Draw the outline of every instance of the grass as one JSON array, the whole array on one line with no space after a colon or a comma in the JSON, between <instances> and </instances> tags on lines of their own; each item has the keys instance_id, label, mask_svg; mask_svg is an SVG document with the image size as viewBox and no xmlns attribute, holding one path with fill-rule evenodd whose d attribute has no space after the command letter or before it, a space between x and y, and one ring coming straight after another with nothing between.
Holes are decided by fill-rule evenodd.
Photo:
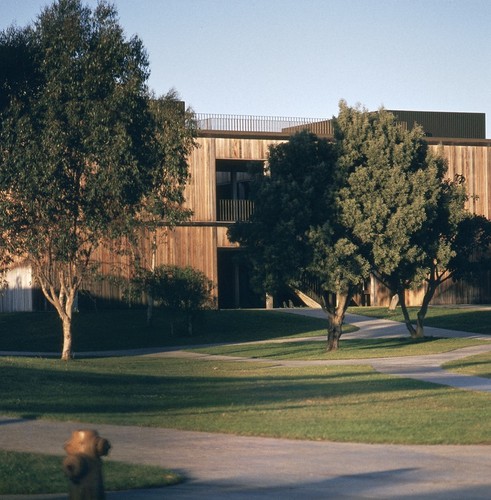
<instances>
[{"instance_id":1,"label":"grass","mask_svg":"<svg viewBox=\"0 0 491 500\"><path fill-rule=\"evenodd\" d=\"M222 342L232 339L236 341L246 341L272 338L320 335L324 333L326 325L324 320L271 311L207 311L197 320L194 337L182 335L171 336L169 318L161 311L156 310L153 326L145 326L146 312L140 309L106 311L76 314L74 320L74 350L79 351L115 349ZM2 389L10 379L4 370L23 372L16 382L9 384L9 401L1 399L0 412L12 414L19 410L21 415L43 418L50 414L54 400L61 407L66 406L68 400L84 399L82 395L89 387L101 387L97 404L110 407L116 400L122 409L129 402L124 395L124 377L119 380L118 372L88 375L86 380L85 367L44 360L31 361L26 359L16 368L6 360L0 361L0 372L7 378L2 378ZM61 327L57 315L52 312L0 314L0 350L61 352ZM39 491L43 493L66 490L64 479L61 490L59 482L49 480L47 485L31 479L42 477L53 478L56 474L45 471L42 467L53 467L59 475L59 459L53 458L39 459L32 455L20 455L13 452L6 452L0 460L0 482L8 490L0 490L0 494L18 492L16 488L20 487L23 493ZM176 475L157 469L140 467L133 475L127 471L120 474L122 489L175 482ZM86 414L80 408L93 409L94 405L80 400L71 410L73 417L83 420ZM112 478L113 462L108 462L107 488L119 489ZM147 390L143 388L141 393L133 395L137 402L144 403ZM116 383L120 391L119 395L113 398L111 383ZM17 459L29 457L26 468L19 467ZM79 376L65 380L64 368L73 376L72 367ZM44 383L47 390L36 393ZM58 367L54 371L49 368L49 363ZM79 392L76 396L70 393L71 389ZM133 422L139 425L137 414Z\"/></svg>"},{"instance_id":2,"label":"grass","mask_svg":"<svg viewBox=\"0 0 491 500\"><path fill-rule=\"evenodd\" d=\"M130 358L87 359L64 363L57 360L35 359L0 359L0 375L3 385L0 413L33 418L161 427L262 436L372 443L429 444L491 444L491 395L457 390L447 387L377 373L365 365L286 368L269 364L201 361L191 362L187 359L143 358Z\"/></svg>"},{"instance_id":3,"label":"grass","mask_svg":"<svg viewBox=\"0 0 491 500\"><path fill-rule=\"evenodd\" d=\"M0 495L7 494L47 494L64 492L68 491L68 482L63 473L61 465L64 457L39 454L4 451L0 451ZM129 464L115 461L104 460L104 484L106 490L111 491L140 488L149 488L167 486L181 482L181 477L175 473L155 466L146 466Z\"/></svg>"},{"instance_id":4,"label":"grass","mask_svg":"<svg viewBox=\"0 0 491 500\"><path fill-rule=\"evenodd\" d=\"M484 334L491 334L491 309L485 309L458 307L454 308L450 307L444 307L432 306L428 310L424 323L427 326ZM405 322L399 306L395 311L390 311L385 307L349 307L348 312L376 318L383 318L401 322ZM415 322L417 313L420 308L414 307L408 308L411 320Z\"/></svg>"},{"instance_id":5,"label":"grass","mask_svg":"<svg viewBox=\"0 0 491 500\"><path fill-rule=\"evenodd\" d=\"M163 311L156 310L152 327L146 327L146 311L139 309L127 309L79 313L75 315L73 327L74 351L106 350L229 342L240 342L275 338L324 335L326 327L326 320L276 311L256 310L222 311L204 311L196 321L195 334L191 337L182 333L171 337L169 319ZM0 314L0 350L9 350L51 352L61 352L61 324L56 314L52 312L35 312L31 313L8 313Z\"/></svg>"},{"instance_id":6,"label":"grass","mask_svg":"<svg viewBox=\"0 0 491 500\"><path fill-rule=\"evenodd\" d=\"M469 357L464 359L446 363L444 368L457 373L488 378L491 378L491 352Z\"/></svg>"},{"instance_id":7,"label":"grass","mask_svg":"<svg viewBox=\"0 0 491 500\"><path fill-rule=\"evenodd\" d=\"M491 394L469 392L377 373L363 363L363 358L380 356L429 354L473 344L469 339L427 339L417 342L400 339L342 340L340 352L328 354L329 359L360 359L360 365L290 368L277 366L275 359L327 359L323 342L304 341L221 347L210 346L211 352L245 356L270 358L270 363L238 362L136 357L74 360L68 363L53 359L0 357L0 378L2 382L0 413L19 417L174 428L272 437L376 443L423 444L491 444ZM263 341L325 335L325 321L276 311L207 311L197 323L196 336L170 335L168 318L158 311L152 328L145 327L145 311L128 310L77 314L74 325L75 351L162 346ZM60 458L0 451L0 494L66 492L66 481L61 474ZM60 351L61 335L59 321L54 313L0 314L0 350ZM135 468L107 460L105 464L106 489L148 487L178 480L176 476L157 468ZM490 317L487 311L438 309L431 308L434 326L489 333ZM483 376L490 375L489 355L451 365ZM387 316L386 310L352 308L350 312Z\"/></svg>"},{"instance_id":8,"label":"grass","mask_svg":"<svg viewBox=\"0 0 491 500\"><path fill-rule=\"evenodd\" d=\"M474 339L448 338L427 337L416 341L408 338L366 339L348 339L342 340L340 350L333 352L326 352L325 342L314 341L250 344L226 345L201 348L190 348L191 351L217 355L237 356L242 357L277 359L330 360L359 359L388 357L424 355L441 353L474 345L482 344L482 340Z\"/></svg>"}]
</instances>

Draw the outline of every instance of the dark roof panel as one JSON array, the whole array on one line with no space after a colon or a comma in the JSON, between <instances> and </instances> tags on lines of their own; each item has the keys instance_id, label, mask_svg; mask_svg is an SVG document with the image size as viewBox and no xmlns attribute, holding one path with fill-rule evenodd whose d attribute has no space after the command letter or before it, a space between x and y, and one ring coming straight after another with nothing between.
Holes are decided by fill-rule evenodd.
<instances>
[{"instance_id":1,"label":"dark roof panel","mask_svg":"<svg viewBox=\"0 0 491 500\"><path fill-rule=\"evenodd\" d=\"M421 125L428 137L455 138L478 139L485 139L486 135L485 126L485 113L447 112L417 111L387 110L395 115L399 121L407 123L408 128L412 128L416 122Z\"/></svg>"}]
</instances>

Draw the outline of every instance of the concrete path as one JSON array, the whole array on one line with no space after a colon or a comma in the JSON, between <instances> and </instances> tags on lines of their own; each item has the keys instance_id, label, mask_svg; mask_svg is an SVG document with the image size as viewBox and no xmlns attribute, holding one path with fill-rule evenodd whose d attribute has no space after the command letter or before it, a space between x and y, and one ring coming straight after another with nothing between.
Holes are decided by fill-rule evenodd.
<instances>
[{"instance_id":1,"label":"concrete path","mask_svg":"<svg viewBox=\"0 0 491 500\"><path fill-rule=\"evenodd\" d=\"M491 449L487 446L411 446L321 442L233 436L221 434L120 426L97 425L98 431L112 442L111 459L170 467L184 474L187 480L184 484L163 489L108 493L108 500L156 499L227 499L236 500L273 498L280 499L427 499L437 500L491 499ZM94 426L67 422L54 422L0 417L0 449L62 454L62 445L74 429ZM424 357L373 359L369 362L379 371L475 390L488 390L487 379L452 375L438 368L443 361L480 352L481 345L440 355ZM399 324L378 322L361 317L349 317L358 327L364 322L363 329L353 336L393 336ZM65 499L66 495L43 495L35 497L11 496L2 499ZM132 354L155 356L187 355L182 352L147 351ZM432 331L428 335L444 335L443 331ZM346 361L365 365L367 360ZM467 336L454 331L451 336ZM483 347L491 351L491 342ZM345 362L334 361L329 363L341 364Z\"/></svg>"},{"instance_id":2,"label":"concrete path","mask_svg":"<svg viewBox=\"0 0 491 500\"><path fill-rule=\"evenodd\" d=\"M377 371L403 377L450 386L466 390L491 392L491 379L487 378L470 376L448 372L440 368L444 363L491 351L491 335L484 335L432 327L425 327L425 335L435 337L470 338L483 340L485 344L427 356L415 356L396 358L376 358L363 360L363 364L369 364ZM388 338L409 336L406 326L398 322L382 319L374 319L356 315L346 314L346 322L359 328L359 331L343 335L343 339L358 338ZM314 309L303 313L317 317L324 317L324 312L319 309ZM349 364L354 363L360 364L360 360L350 360ZM298 314L302 310L291 310L291 312Z\"/></svg>"},{"instance_id":3,"label":"concrete path","mask_svg":"<svg viewBox=\"0 0 491 500\"><path fill-rule=\"evenodd\" d=\"M159 465L182 472L188 479L185 483L167 488L141 491L109 493L108 500L211 499L251 500L258 499L413 499L453 500L489 499L491 490L491 455L487 446L421 446L375 445L245 437L231 435L119 426L97 425L98 432L112 442L111 459ZM73 429L80 428L80 424L0 418L0 448L60 454L62 441L68 438ZM43 496L37 498L65 499L66 495ZM37 497L10 496L3 499L16 499Z\"/></svg>"}]
</instances>

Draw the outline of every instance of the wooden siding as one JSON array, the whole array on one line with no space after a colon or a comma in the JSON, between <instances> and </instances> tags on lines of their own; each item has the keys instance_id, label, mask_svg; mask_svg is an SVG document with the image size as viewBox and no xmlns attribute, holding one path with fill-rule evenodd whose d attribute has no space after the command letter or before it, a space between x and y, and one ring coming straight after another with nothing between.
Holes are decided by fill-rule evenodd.
<instances>
[{"instance_id":1,"label":"wooden siding","mask_svg":"<svg viewBox=\"0 0 491 500\"><path fill-rule=\"evenodd\" d=\"M215 149L216 159L258 160L266 160L268 156L268 152L270 144L278 144L285 141L281 141L250 139L226 138L217 138L215 139L210 139L215 141Z\"/></svg>"},{"instance_id":2,"label":"wooden siding","mask_svg":"<svg viewBox=\"0 0 491 500\"><path fill-rule=\"evenodd\" d=\"M456 174L464 175L466 181L466 186L469 197L467 204L469 210L477 214L490 218L491 214L491 201L490 197L491 189L491 161L490 146L458 145L445 145L441 146L431 146L429 147L437 151L441 150L448 163L448 178L453 179Z\"/></svg>"},{"instance_id":3,"label":"wooden siding","mask_svg":"<svg viewBox=\"0 0 491 500\"><path fill-rule=\"evenodd\" d=\"M194 211L190 222L199 224L182 226L168 232L164 243L160 244L157 254L157 265L165 263L180 265L190 265L202 271L216 284L218 279L217 262L217 248L228 248L238 246L229 241L227 235L227 226L216 225L217 218L216 207L216 160L258 160L265 161L268 156L269 145L284 142L280 140L241 138L224 138L202 137L198 139L198 147L193 152L190 159L190 174L191 178L185 192L186 206Z\"/></svg>"},{"instance_id":4,"label":"wooden siding","mask_svg":"<svg viewBox=\"0 0 491 500\"><path fill-rule=\"evenodd\" d=\"M217 249L237 247L227 239L227 225L217 224L216 203L216 160L267 160L269 145L283 142L285 140L229 137L200 137L198 141L199 147L192 152L190 159L190 181L185 191L186 206L194 211L191 222L174 229L160 232L157 239L156 265L164 264L189 265L201 270L216 284L218 279L217 260ZM490 198L491 186L491 144L460 144L429 145L433 149L442 151L448 162L448 177L452 178L458 173L466 178L469 195L468 208L474 212L491 217L491 202ZM489 277L481 277L480 283L447 283L440 288L433 302L442 304L491 301ZM119 266L129 272L129 262L126 257L101 249L95 257L101 263L103 272L111 273ZM116 300L121 299L121 290L109 283L102 282L89 285L93 295ZM390 299L389 292L380 284L372 280L370 301L372 305L387 305ZM151 261L151 235L147 235L142 239L141 251L145 265L149 268ZM407 299L409 304L416 305L421 302L422 290L415 292L409 292Z\"/></svg>"},{"instance_id":5,"label":"wooden siding","mask_svg":"<svg viewBox=\"0 0 491 500\"><path fill-rule=\"evenodd\" d=\"M198 147L194 149L191 155L189 163L190 169L190 179L184 194L186 201L186 206L193 210L192 220L197 221L210 222L216 220L216 184L214 140L200 138L198 141Z\"/></svg>"},{"instance_id":6,"label":"wooden siding","mask_svg":"<svg viewBox=\"0 0 491 500\"><path fill-rule=\"evenodd\" d=\"M231 243L229 239L228 238L227 233L228 227L218 227L216 228L217 234L217 247L220 248L237 248L239 245L236 243Z\"/></svg>"},{"instance_id":7,"label":"wooden siding","mask_svg":"<svg viewBox=\"0 0 491 500\"><path fill-rule=\"evenodd\" d=\"M217 278L216 259L216 228L204 226L182 226L169 231L159 239L157 247L156 260L156 265L169 264L183 266L191 266L203 272L216 283Z\"/></svg>"},{"instance_id":8,"label":"wooden siding","mask_svg":"<svg viewBox=\"0 0 491 500\"><path fill-rule=\"evenodd\" d=\"M266 160L268 153L268 148L271 143L278 143L282 141L229 138L201 138L197 139L198 147L192 153L190 159L190 180L185 191L186 206L193 210L192 221L203 222L213 222L217 220L216 209L216 159L251 160Z\"/></svg>"},{"instance_id":9,"label":"wooden siding","mask_svg":"<svg viewBox=\"0 0 491 500\"><path fill-rule=\"evenodd\" d=\"M469 279L454 281L450 279L441 284L437 289L430 305L474 304L487 304L491 303L491 275L487 272ZM371 305L385 307L389 305L391 297L389 290L375 279L371 297ZM422 287L417 290L410 290L406 292L406 302L408 306L417 306L421 305L425 289L425 287Z\"/></svg>"},{"instance_id":10,"label":"wooden siding","mask_svg":"<svg viewBox=\"0 0 491 500\"><path fill-rule=\"evenodd\" d=\"M284 138L218 137L210 137L197 138L198 148L194 149L189 158L190 179L185 191L186 207L194 211L190 222L172 230L160 231L157 238L156 265L166 264L189 265L203 271L216 285L218 280L217 259L217 249L237 247L227 239L227 226L217 223L216 204L216 160L267 161L269 146L285 142ZM491 141L476 143L459 141L447 142L440 146L436 142L428 147L434 150L441 150L448 161L448 177L452 178L458 173L466 178L469 196L468 209L491 219ZM482 302L491 302L491 280L487 273L474 282L447 283L440 288L433 302L442 304ZM29 310L32 305L31 289L27 287L28 274L23 274L19 281L17 276L11 283L9 292L0 297L0 310ZM122 274L127 277L131 271L129 257L112 249L101 248L94 255L94 260L100 263L102 274ZM85 283L94 298L122 301L122 290L108 280ZM390 299L388 291L372 279L371 290L371 305L387 305ZM150 268L152 252L151 235L147 234L142 238L141 255L146 266ZM421 301L421 292L409 292L408 303L415 305Z\"/></svg>"}]
</instances>

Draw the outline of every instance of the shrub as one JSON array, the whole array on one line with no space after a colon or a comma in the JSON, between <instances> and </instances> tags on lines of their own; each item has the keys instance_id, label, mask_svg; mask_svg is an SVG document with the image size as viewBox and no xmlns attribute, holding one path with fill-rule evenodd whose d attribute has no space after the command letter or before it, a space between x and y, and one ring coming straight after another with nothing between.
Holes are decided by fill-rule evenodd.
<instances>
[{"instance_id":1,"label":"shrub","mask_svg":"<svg viewBox=\"0 0 491 500\"><path fill-rule=\"evenodd\" d=\"M146 293L150 311L147 317L151 322L151 308L154 304L171 312L171 328L173 333L175 320L181 313L186 316L188 334L192 336L193 328L193 322L197 311L214 307L214 300L212 296L213 284L203 272L189 266L182 267L171 265L163 265L157 267L152 271L144 269L139 270L132 282L134 291Z\"/></svg>"}]
</instances>

